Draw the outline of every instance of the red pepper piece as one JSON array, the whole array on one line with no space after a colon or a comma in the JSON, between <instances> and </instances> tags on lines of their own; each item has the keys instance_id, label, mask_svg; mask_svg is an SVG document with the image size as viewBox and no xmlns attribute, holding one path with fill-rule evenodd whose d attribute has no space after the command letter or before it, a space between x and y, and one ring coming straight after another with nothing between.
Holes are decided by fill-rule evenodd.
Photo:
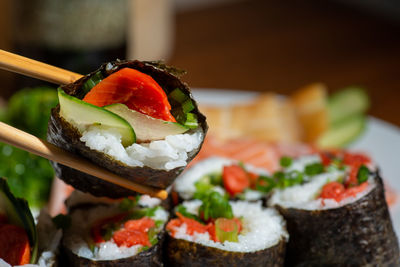
<instances>
[{"instance_id":1,"label":"red pepper piece","mask_svg":"<svg viewBox=\"0 0 400 267\"><path fill-rule=\"evenodd\" d=\"M150 76L134 69L124 68L110 75L100 82L89 91L83 99L84 101L100 107L116 103L125 104L129 108L155 118L167 121L176 122L175 118L170 113L171 107L165 92L155 80Z\"/></svg>"}]
</instances>

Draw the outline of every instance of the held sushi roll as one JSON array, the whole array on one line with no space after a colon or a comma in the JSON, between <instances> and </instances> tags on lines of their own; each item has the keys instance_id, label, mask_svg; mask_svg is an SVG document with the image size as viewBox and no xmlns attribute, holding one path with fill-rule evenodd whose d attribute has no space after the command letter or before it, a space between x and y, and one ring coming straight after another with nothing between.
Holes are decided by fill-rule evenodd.
<instances>
[{"instance_id":1,"label":"held sushi roll","mask_svg":"<svg viewBox=\"0 0 400 267\"><path fill-rule=\"evenodd\" d=\"M249 201L265 200L267 195L263 187L259 186L260 177L269 175L268 171L231 159L219 157L211 157L197 163L178 177L174 184L173 189L180 199L187 200L194 199L198 199L211 190L229 196L230 199L237 199Z\"/></svg>"},{"instance_id":2,"label":"held sushi roll","mask_svg":"<svg viewBox=\"0 0 400 267\"><path fill-rule=\"evenodd\" d=\"M288 266L400 266L398 240L394 232L387 205L385 200L383 184L370 159L364 155L346 152L335 152L303 157L292 162L281 172L283 176L295 171L301 181L292 184L283 189L276 189L269 200L269 204L276 207L285 218L290 236L286 258Z\"/></svg>"},{"instance_id":3,"label":"held sushi roll","mask_svg":"<svg viewBox=\"0 0 400 267\"><path fill-rule=\"evenodd\" d=\"M204 116L200 113L187 85L179 80L172 69L158 63L134 61L117 61L102 65L98 70L71 84L63 86L59 89L59 106L53 109L49 123L47 140L52 143L71 152L78 154L111 171L134 182L164 189L170 185L200 149L208 128ZM131 191L59 164L53 163L59 177L79 190L98 196L117 198L133 195Z\"/></svg>"},{"instance_id":4,"label":"held sushi roll","mask_svg":"<svg viewBox=\"0 0 400 267\"><path fill-rule=\"evenodd\" d=\"M97 204L92 203L75 205L71 209L68 215L71 219L71 223L69 227L64 229L61 250L65 266L162 266L162 248L164 240L164 226L168 219L168 212L160 206L144 207L137 204L137 200L124 199L110 204L103 203Z\"/></svg>"},{"instance_id":5,"label":"held sushi roll","mask_svg":"<svg viewBox=\"0 0 400 267\"><path fill-rule=\"evenodd\" d=\"M262 207L261 202L251 203L243 201L229 202L217 192L211 192L207 199L186 201L175 208L175 213L178 217L169 221L166 228L168 232L165 259L168 266L283 266L285 249L288 236L283 218L274 209Z\"/></svg>"}]
</instances>

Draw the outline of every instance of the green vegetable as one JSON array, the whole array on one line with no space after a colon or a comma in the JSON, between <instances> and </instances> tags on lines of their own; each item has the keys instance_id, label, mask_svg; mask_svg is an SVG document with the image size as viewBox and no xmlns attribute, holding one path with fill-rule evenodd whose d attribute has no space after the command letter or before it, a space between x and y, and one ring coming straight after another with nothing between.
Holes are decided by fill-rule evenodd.
<instances>
[{"instance_id":1,"label":"green vegetable","mask_svg":"<svg viewBox=\"0 0 400 267\"><path fill-rule=\"evenodd\" d=\"M129 146L135 142L136 138L134 130L130 124L123 118L112 112L100 107L90 104L67 94L60 88L58 90L58 94L60 105L60 115L66 120L83 132L82 126L90 126L96 123L100 123L102 127L116 129L121 135L121 141L124 146Z\"/></svg>"},{"instance_id":2,"label":"green vegetable","mask_svg":"<svg viewBox=\"0 0 400 267\"><path fill-rule=\"evenodd\" d=\"M67 215L60 214L52 218L52 220L57 229L66 229L70 227L71 223L71 217Z\"/></svg>"},{"instance_id":3,"label":"green vegetable","mask_svg":"<svg viewBox=\"0 0 400 267\"><path fill-rule=\"evenodd\" d=\"M366 128L366 120L365 116L361 114L362 115L355 115L350 117L339 122L334 125L317 140L317 145L322 148L343 147L347 145L357 138Z\"/></svg>"},{"instance_id":4,"label":"green vegetable","mask_svg":"<svg viewBox=\"0 0 400 267\"><path fill-rule=\"evenodd\" d=\"M258 177L256 184L256 190L266 193L270 192L272 189L276 187L276 183L274 179L273 178L261 175L261 176Z\"/></svg>"},{"instance_id":5,"label":"green vegetable","mask_svg":"<svg viewBox=\"0 0 400 267\"><path fill-rule=\"evenodd\" d=\"M214 219L221 218L225 218L229 219L233 218L233 214L231 205L229 203L228 199L223 196L217 192L211 192L206 199L203 199L202 202L203 202L199 209L199 214L202 214L203 219L206 221L211 218Z\"/></svg>"},{"instance_id":6,"label":"green vegetable","mask_svg":"<svg viewBox=\"0 0 400 267\"><path fill-rule=\"evenodd\" d=\"M10 223L24 228L28 236L31 247L31 256L30 263L36 263L38 251L38 243L37 232L34 220L29 208L28 203L23 199L19 198L15 198L7 184L6 180L4 178L0 178L0 214L5 214L7 218Z\"/></svg>"},{"instance_id":7,"label":"green vegetable","mask_svg":"<svg viewBox=\"0 0 400 267\"><path fill-rule=\"evenodd\" d=\"M176 88L168 95L168 99L171 100L172 100L178 103L184 103L189 97L182 92L183 91L178 88Z\"/></svg>"},{"instance_id":8,"label":"green vegetable","mask_svg":"<svg viewBox=\"0 0 400 267\"><path fill-rule=\"evenodd\" d=\"M360 184L367 181L370 174L370 172L368 168L364 165L361 165L359 169L357 175L357 179L359 184Z\"/></svg>"},{"instance_id":9,"label":"green vegetable","mask_svg":"<svg viewBox=\"0 0 400 267\"><path fill-rule=\"evenodd\" d=\"M158 240L157 236L158 232L156 228L157 227L153 227L149 229L148 232L149 242L150 240L151 245L153 245L157 244Z\"/></svg>"},{"instance_id":10,"label":"green vegetable","mask_svg":"<svg viewBox=\"0 0 400 267\"><path fill-rule=\"evenodd\" d=\"M332 95L329 99L328 105L328 109L330 120L330 124L333 126L338 123L348 118L356 115L360 115L366 112L369 107L369 99L367 94L364 89L356 87L348 87Z\"/></svg>"},{"instance_id":11,"label":"green vegetable","mask_svg":"<svg viewBox=\"0 0 400 267\"><path fill-rule=\"evenodd\" d=\"M194 109L195 108L191 100L192 99L187 99L186 101L182 103L182 109L184 113L188 113Z\"/></svg>"},{"instance_id":12,"label":"green vegetable","mask_svg":"<svg viewBox=\"0 0 400 267\"><path fill-rule=\"evenodd\" d=\"M290 167L293 161L291 157L284 156L285 157L283 157L280 159L280 163L281 167L285 168Z\"/></svg>"},{"instance_id":13,"label":"green vegetable","mask_svg":"<svg viewBox=\"0 0 400 267\"><path fill-rule=\"evenodd\" d=\"M196 191L194 195L195 200L196 199L200 199L200 200L207 196L212 190L213 189L215 185L216 186L222 185L222 176L220 172L214 172L216 173L211 173L204 176L199 179L195 184Z\"/></svg>"},{"instance_id":14,"label":"green vegetable","mask_svg":"<svg viewBox=\"0 0 400 267\"><path fill-rule=\"evenodd\" d=\"M194 129L198 127L198 124L197 115L193 113L187 113L186 116L186 120L184 124L184 126L188 127L192 129Z\"/></svg>"},{"instance_id":15,"label":"green vegetable","mask_svg":"<svg viewBox=\"0 0 400 267\"><path fill-rule=\"evenodd\" d=\"M226 241L233 242L238 242L238 237L239 231L237 223L233 220L229 220L224 218L219 218L215 221L215 225L216 235L219 241L222 243Z\"/></svg>"},{"instance_id":16,"label":"green vegetable","mask_svg":"<svg viewBox=\"0 0 400 267\"><path fill-rule=\"evenodd\" d=\"M80 100L81 99L96 85L104 79L104 78L101 72L100 71L96 73L89 79L83 84L81 94L77 96Z\"/></svg>"},{"instance_id":17,"label":"green vegetable","mask_svg":"<svg viewBox=\"0 0 400 267\"><path fill-rule=\"evenodd\" d=\"M140 197L138 194L134 200L128 198L124 198L119 204L119 208L123 211L129 211L136 207L138 201Z\"/></svg>"},{"instance_id":18,"label":"green vegetable","mask_svg":"<svg viewBox=\"0 0 400 267\"><path fill-rule=\"evenodd\" d=\"M131 212L127 217L128 220L135 219L140 219L144 217L152 217L154 216L156 212L160 207L151 207L153 208L148 208L138 209Z\"/></svg>"},{"instance_id":19,"label":"green vegetable","mask_svg":"<svg viewBox=\"0 0 400 267\"><path fill-rule=\"evenodd\" d=\"M306 165L305 168L304 173L307 175L312 176L320 174L324 172L324 165L323 167L322 163L311 163L313 164Z\"/></svg>"}]
</instances>

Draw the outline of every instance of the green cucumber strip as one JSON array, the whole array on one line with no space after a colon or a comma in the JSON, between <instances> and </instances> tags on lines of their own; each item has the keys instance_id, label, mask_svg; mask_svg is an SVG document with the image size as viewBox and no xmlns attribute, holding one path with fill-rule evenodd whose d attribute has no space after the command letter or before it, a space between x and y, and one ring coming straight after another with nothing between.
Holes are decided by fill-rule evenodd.
<instances>
[{"instance_id":1,"label":"green cucumber strip","mask_svg":"<svg viewBox=\"0 0 400 267\"><path fill-rule=\"evenodd\" d=\"M37 232L33 217L30 211L29 206L26 200L14 197L9 188L8 184L4 178L0 178L0 213L4 213L8 219L9 223L19 226L25 229L28 236L31 247L31 256L30 263L36 263L38 254L38 243Z\"/></svg>"},{"instance_id":2,"label":"green cucumber strip","mask_svg":"<svg viewBox=\"0 0 400 267\"><path fill-rule=\"evenodd\" d=\"M101 72L100 71L96 73L83 84L81 93L78 98L82 99L89 91L101 81L104 79L104 78Z\"/></svg>"},{"instance_id":3,"label":"green cucumber strip","mask_svg":"<svg viewBox=\"0 0 400 267\"><path fill-rule=\"evenodd\" d=\"M338 92L334 94L329 98L328 105L328 109L330 120L331 125L339 123L343 120L352 116L366 112L369 106L369 100L368 96L364 90L360 88L354 87L348 87L343 90Z\"/></svg>"},{"instance_id":4,"label":"green cucumber strip","mask_svg":"<svg viewBox=\"0 0 400 267\"><path fill-rule=\"evenodd\" d=\"M216 235L219 241L222 243L226 241L233 242L238 242L238 235L239 231L238 226L235 221L228 219L222 218L218 218L215 222L215 227Z\"/></svg>"},{"instance_id":5,"label":"green cucumber strip","mask_svg":"<svg viewBox=\"0 0 400 267\"><path fill-rule=\"evenodd\" d=\"M169 97L179 103L183 103L187 98L188 100L188 96L183 93L179 88L177 88L173 90L169 95Z\"/></svg>"},{"instance_id":6,"label":"green cucumber strip","mask_svg":"<svg viewBox=\"0 0 400 267\"><path fill-rule=\"evenodd\" d=\"M317 140L317 145L322 148L343 147L350 143L354 140L364 131L366 124L366 118L362 115L355 115L343 121L339 124L333 126L326 132Z\"/></svg>"},{"instance_id":7,"label":"green cucumber strip","mask_svg":"<svg viewBox=\"0 0 400 267\"><path fill-rule=\"evenodd\" d=\"M94 125L106 129L116 129L121 135L121 141L123 146L128 146L132 144L136 141L136 137L135 132L131 125L123 118L114 113L103 108L88 103L67 94L63 90L59 88L58 93L60 108L60 114L63 118L76 127L79 131L83 132L88 127Z\"/></svg>"},{"instance_id":8,"label":"green cucumber strip","mask_svg":"<svg viewBox=\"0 0 400 267\"><path fill-rule=\"evenodd\" d=\"M189 130L189 127L182 125L178 123L166 121L154 118L136 111L130 109L124 104L117 103L103 107L107 110L114 113L119 116L123 118L135 129L136 137L138 141L142 141L163 140L166 136L171 135L181 134Z\"/></svg>"}]
</instances>

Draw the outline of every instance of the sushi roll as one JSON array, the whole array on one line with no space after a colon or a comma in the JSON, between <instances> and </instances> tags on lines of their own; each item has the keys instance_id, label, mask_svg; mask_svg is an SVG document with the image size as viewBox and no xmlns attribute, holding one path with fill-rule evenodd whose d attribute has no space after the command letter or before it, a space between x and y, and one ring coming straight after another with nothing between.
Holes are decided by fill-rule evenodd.
<instances>
[{"instance_id":1,"label":"sushi roll","mask_svg":"<svg viewBox=\"0 0 400 267\"><path fill-rule=\"evenodd\" d=\"M288 161L285 169L279 172L286 182L284 187L275 189L269 201L270 205L276 207L286 220L290 238L287 249L286 262L288 266L400 266L398 240L394 232L385 198L382 180L370 159L363 154L340 151L338 152L323 152L318 155L303 157L293 161ZM293 183L293 176L297 179Z\"/></svg>"},{"instance_id":2,"label":"sushi roll","mask_svg":"<svg viewBox=\"0 0 400 267\"><path fill-rule=\"evenodd\" d=\"M145 207L138 204L139 198L132 199L125 199L121 201L115 201L111 203L102 202L97 204L92 202L84 203L75 202L70 208L68 216L71 220L70 226L64 229L61 245L62 262L67 266L162 266L162 248L165 236L164 226L168 219L169 215L167 211L160 206L154 206L155 202L148 199L140 201L145 202L152 205Z\"/></svg>"},{"instance_id":3,"label":"sushi roll","mask_svg":"<svg viewBox=\"0 0 400 267\"><path fill-rule=\"evenodd\" d=\"M17 266L44 267L51 267L56 266L57 249L61 238L61 233L53 223L50 217L45 211L41 212L38 218L38 224L35 226L35 221L30 210L27 202L22 199L14 197L9 188L5 178L0 178L0 266L5 267Z\"/></svg>"},{"instance_id":4,"label":"sushi roll","mask_svg":"<svg viewBox=\"0 0 400 267\"><path fill-rule=\"evenodd\" d=\"M117 61L104 64L97 70L73 83L59 87L59 105L52 110L48 130L48 141L62 148L79 155L113 172L134 182L162 189L167 188L183 170L200 149L208 128L205 118L199 111L187 85L180 81L173 69L159 63L135 61ZM57 163L53 163L57 175L67 183L82 191L98 196L104 196L115 198L130 196L133 192Z\"/></svg>"},{"instance_id":5,"label":"sushi roll","mask_svg":"<svg viewBox=\"0 0 400 267\"><path fill-rule=\"evenodd\" d=\"M178 200L183 200L198 199L210 191L215 191L227 196L231 199L250 201L266 200L267 194L263 187L258 186L261 177L269 175L269 172L263 169L252 166L233 159L218 157L211 157L196 163L178 177L173 186L173 194L177 194Z\"/></svg>"},{"instance_id":6,"label":"sushi roll","mask_svg":"<svg viewBox=\"0 0 400 267\"><path fill-rule=\"evenodd\" d=\"M242 201L230 202L217 192L212 192L206 199L185 201L175 209L176 218L169 221L166 227L168 233L165 254L165 261L168 266L249 266L283 266L284 260L285 247L288 237L283 219L276 210L262 207L261 202L253 203Z\"/></svg>"}]
</instances>

